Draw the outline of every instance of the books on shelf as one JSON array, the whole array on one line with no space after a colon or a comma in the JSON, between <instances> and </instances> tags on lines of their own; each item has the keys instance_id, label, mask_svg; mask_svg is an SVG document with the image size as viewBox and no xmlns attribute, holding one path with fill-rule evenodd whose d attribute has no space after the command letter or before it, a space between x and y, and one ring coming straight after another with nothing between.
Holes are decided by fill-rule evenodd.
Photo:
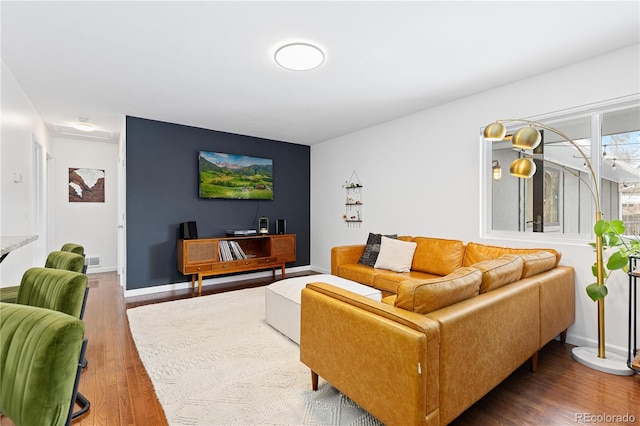
<instances>
[{"instance_id":1,"label":"books on shelf","mask_svg":"<svg viewBox=\"0 0 640 426\"><path fill-rule=\"evenodd\" d=\"M247 259L248 257L244 252L241 247L236 241L226 240L221 240L218 242L219 260L222 261L231 261L238 260Z\"/></svg>"}]
</instances>

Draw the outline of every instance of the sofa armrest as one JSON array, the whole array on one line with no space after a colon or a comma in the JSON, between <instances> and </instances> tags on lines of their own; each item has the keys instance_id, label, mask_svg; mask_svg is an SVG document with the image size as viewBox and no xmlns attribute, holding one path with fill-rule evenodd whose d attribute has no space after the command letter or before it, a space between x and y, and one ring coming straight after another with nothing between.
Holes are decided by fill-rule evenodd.
<instances>
[{"instance_id":1,"label":"sofa armrest","mask_svg":"<svg viewBox=\"0 0 640 426\"><path fill-rule=\"evenodd\" d=\"M541 327L540 338L540 348L561 333L566 333L566 331L575 321L575 273L573 267L565 266L561 266L529 278L539 283L540 295L540 323Z\"/></svg>"},{"instance_id":2,"label":"sofa armrest","mask_svg":"<svg viewBox=\"0 0 640 426\"><path fill-rule=\"evenodd\" d=\"M331 275L338 275L338 266L346 264L354 264L358 262L364 251L366 244L361 244L359 245L355 245L341 246L333 247L331 251Z\"/></svg>"},{"instance_id":3,"label":"sofa armrest","mask_svg":"<svg viewBox=\"0 0 640 426\"><path fill-rule=\"evenodd\" d=\"M539 349L540 325L539 287L535 280L522 280L438 310L425 315L439 323L441 332L439 345L441 361L440 366L440 394L444 397L439 406L440 419L443 424L447 424L476 402L536 353Z\"/></svg>"},{"instance_id":4,"label":"sofa armrest","mask_svg":"<svg viewBox=\"0 0 640 426\"><path fill-rule=\"evenodd\" d=\"M439 424L439 391L439 326L437 322L421 315L391 306L325 283L310 283L302 290L301 313L300 359L307 366L385 424Z\"/></svg>"}]
</instances>

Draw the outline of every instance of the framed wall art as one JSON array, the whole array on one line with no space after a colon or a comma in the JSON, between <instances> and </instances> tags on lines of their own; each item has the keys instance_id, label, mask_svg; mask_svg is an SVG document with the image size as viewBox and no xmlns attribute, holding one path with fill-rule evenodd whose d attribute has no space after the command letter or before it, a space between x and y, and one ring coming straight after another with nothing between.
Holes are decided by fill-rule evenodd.
<instances>
[{"instance_id":1,"label":"framed wall art","mask_svg":"<svg viewBox=\"0 0 640 426\"><path fill-rule=\"evenodd\" d=\"M199 151L199 197L209 199L238 199L273 200L273 159L205 151Z\"/></svg>"},{"instance_id":2,"label":"framed wall art","mask_svg":"<svg viewBox=\"0 0 640 426\"><path fill-rule=\"evenodd\" d=\"M76 168L69 168L68 188L69 194L69 202L105 202L105 171L100 169Z\"/></svg>"}]
</instances>

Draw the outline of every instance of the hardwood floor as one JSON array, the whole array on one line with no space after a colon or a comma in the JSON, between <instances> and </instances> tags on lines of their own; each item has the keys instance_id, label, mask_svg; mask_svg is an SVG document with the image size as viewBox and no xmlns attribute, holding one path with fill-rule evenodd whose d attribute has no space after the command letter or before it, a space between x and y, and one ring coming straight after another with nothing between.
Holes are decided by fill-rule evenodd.
<instances>
[{"instance_id":1,"label":"hardwood floor","mask_svg":"<svg viewBox=\"0 0 640 426\"><path fill-rule=\"evenodd\" d=\"M587 368L571 359L571 345L563 346L554 340L540 352L537 373L531 373L525 364L454 421L453 425L558 425L591 423L606 424L640 424L640 375L623 377L606 374ZM167 423L148 376L140 360L129 330L125 309L147 304L192 297L203 297L192 294L190 289L125 299L115 273L89 274L90 291L85 317L89 342L87 353L88 365L82 376L79 389L91 402L91 408L85 416L73 422L76 426L163 425ZM203 295L251 287L264 286L272 282L271 277L232 283L214 288L203 287ZM589 417L589 416L634 416L626 419ZM10 426L11 422L3 417L0 426ZM309 273L287 274L288 278Z\"/></svg>"}]
</instances>

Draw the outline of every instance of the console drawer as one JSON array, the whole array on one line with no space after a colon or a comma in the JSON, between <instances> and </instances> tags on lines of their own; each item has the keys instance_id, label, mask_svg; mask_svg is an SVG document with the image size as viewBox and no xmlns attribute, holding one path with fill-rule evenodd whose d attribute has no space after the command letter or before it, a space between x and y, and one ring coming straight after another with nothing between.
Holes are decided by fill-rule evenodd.
<instances>
[{"instance_id":1,"label":"console drawer","mask_svg":"<svg viewBox=\"0 0 640 426\"><path fill-rule=\"evenodd\" d=\"M183 274L195 274L200 272L211 271L214 265L210 264L204 264L200 265L188 266L184 267L184 271Z\"/></svg>"}]
</instances>

